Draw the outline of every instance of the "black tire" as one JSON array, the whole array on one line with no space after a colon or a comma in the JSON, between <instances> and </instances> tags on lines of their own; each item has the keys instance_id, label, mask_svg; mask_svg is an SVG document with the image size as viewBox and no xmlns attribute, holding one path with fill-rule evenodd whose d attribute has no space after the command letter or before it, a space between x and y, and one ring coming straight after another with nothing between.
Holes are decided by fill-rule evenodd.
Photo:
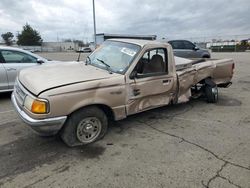
<instances>
[{"instance_id":1,"label":"black tire","mask_svg":"<svg viewBox=\"0 0 250 188\"><path fill-rule=\"evenodd\" d=\"M216 103L218 100L218 89L216 85L215 86L205 85L205 93L207 100L208 103Z\"/></svg>"},{"instance_id":2,"label":"black tire","mask_svg":"<svg viewBox=\"0 0 250 188\"><path fill-rule=\"evenodd\" d=\"M209 55L205 55L201 58L210 58L210 56Z\"/></svg>"},{"instance_id":3,"label":"black tire","mask_svg":"<svg viewBox=\"0 0 250 188\"><path fill-rule=\"evenodd\" d=\"M76 146L79 145L84 145L92 143L100 139L104 136L107 131L108 124L108 120L106 115L102 110L97 107L93 106L89 106L91 107L86 107L79 110L71 114L64 125L61 131L60 130L60 135L63 141L70 147ZM87 118L89 122L92 122L88 119L92 119L90 118L96 118L96 121L101 122L97 125L101 127L99 129L98 127L98 132L93 139L94 140L84 142L80 140L79 136L80 132L85 131L81 130L86 127L88 123L84 122ZM86 134L88 133L83 133Z\"/></svg>"}]
</instances>

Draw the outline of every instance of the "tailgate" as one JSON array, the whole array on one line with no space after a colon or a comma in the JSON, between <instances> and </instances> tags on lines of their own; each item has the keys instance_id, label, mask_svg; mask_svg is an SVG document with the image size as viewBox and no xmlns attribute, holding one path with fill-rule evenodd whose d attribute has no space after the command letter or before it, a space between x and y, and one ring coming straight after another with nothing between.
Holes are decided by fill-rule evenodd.
<instances>
[{"instance_id":1,"label":"tailgate","mask_svg":"<svg viewBox=\"0 0 250 188\"><path fill-rule=\"evenodd\" d=\"M233 60L231 59L224 59L220 60L216 60L212 62L216 65L214 70L213 71L212 78L213 80L217 85L222 87L227 85L232 82L231 81L234 71L234 69L235 65Z\"/></svg>"}]
</instances>

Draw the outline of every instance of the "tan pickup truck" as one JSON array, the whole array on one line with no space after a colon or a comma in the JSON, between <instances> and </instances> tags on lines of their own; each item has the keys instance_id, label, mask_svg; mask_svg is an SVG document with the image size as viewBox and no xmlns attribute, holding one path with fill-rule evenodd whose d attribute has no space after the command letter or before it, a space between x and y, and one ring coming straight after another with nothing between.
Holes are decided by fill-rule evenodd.
<instances>
[{"instance_id":1,"label":"tan pickup truck","mask_svg":"<svg viewBox=\"0 0 250 188\"><path fill-rule=\"evenodd\" d=\"M33 129L42 135L50 135L59 133L64 141L68 146L72 146L91 143L103 137L107 130L109 120L120 120L125 118L130 115L161 106L171 104L181 103L187 101L192 97L205 96L208 102L217 102L218 98L218 91L217 87L227 87L231 84L234 68L234 63L232 59L212 60L190 60L174 57L172 49L169 44L152 41L125 39L117 39L106 41L86 59L86 62L67 62L63 63L46 65L22 70L17 78L14 91L12 95L12 101L20 117Z\"/></svg>"}]
</instances>

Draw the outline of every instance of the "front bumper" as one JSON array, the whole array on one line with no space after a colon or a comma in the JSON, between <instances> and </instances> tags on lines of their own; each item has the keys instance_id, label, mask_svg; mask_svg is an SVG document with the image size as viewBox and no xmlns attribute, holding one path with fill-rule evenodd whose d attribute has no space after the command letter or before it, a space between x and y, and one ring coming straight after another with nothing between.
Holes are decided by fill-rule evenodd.
<instances>
[{"instance_id":1,"label":"front bumper","mask_svg":"<svg viewBox=\"0 0 250 188\"><path fill-rule=\"evenodd\" d=\"M12 93L11 99L17 112L21 119L40 135L47 136L56 134L62 127L67 118L67 116L55 117L56 118L38 119L34 119L29 116L19 107L15 98L14 93Z\"/></svg>"}]
</instances>

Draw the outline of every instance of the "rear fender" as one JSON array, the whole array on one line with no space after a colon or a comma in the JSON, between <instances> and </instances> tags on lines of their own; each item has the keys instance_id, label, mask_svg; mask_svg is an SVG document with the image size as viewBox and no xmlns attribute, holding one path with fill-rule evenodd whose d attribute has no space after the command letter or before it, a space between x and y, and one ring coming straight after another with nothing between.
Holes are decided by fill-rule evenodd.
<instances>
[{"instance_id":1,"label":"rear fender","mask_svg":"<svg viewBox=\"0 0 250 188\"><path fill-rule=\"evenodd\" d=\"M211 79L212 78L206 78L204 81L205 84L211 86L211 87L215 87L216 86L216 82L215 84Z\"/></svg>"}]
</instances>

